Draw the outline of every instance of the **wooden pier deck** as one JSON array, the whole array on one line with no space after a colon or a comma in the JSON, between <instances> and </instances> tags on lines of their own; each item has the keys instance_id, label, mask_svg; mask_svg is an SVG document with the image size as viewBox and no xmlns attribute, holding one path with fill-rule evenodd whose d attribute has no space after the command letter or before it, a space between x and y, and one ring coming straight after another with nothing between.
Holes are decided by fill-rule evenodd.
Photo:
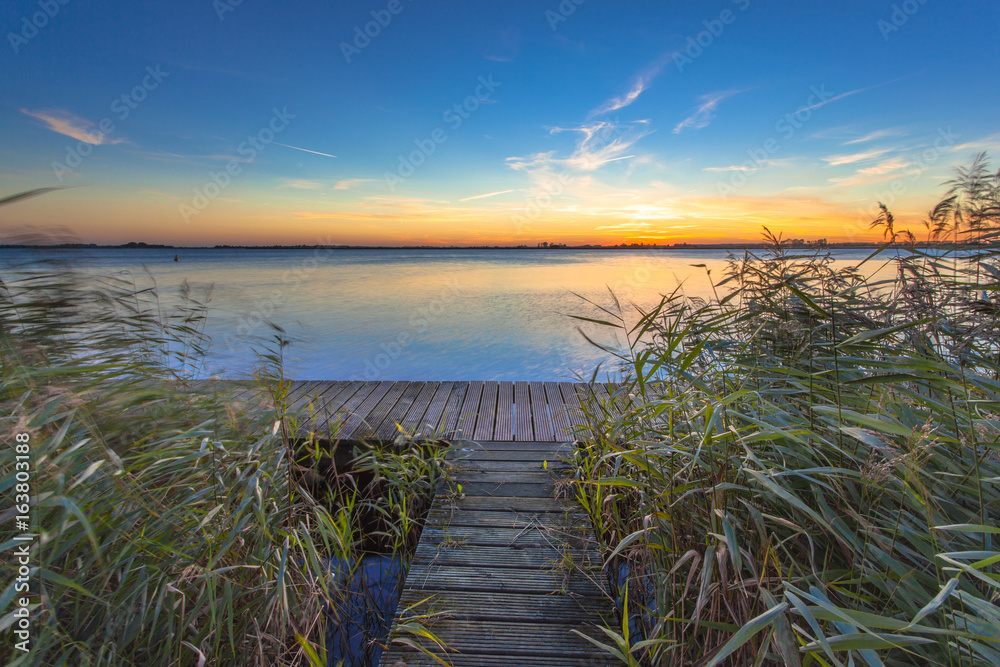
<instances>
[{"instance_id":1,"label":"wooden pier deck","mask_svg":"<svg viewBox=\"0 0 1000 667\"><path fill-rule=\"evenodd\" d=\"M374 382L294 381L287 400L313 415L306 428L332 440L393 440L402 432L418 437L435 436L449 439L459 447L454 451L455 480L463 492L458 496L437 493L407 576L382 667L441 665L428 655L393 639L402 635L428 649L453 666L510 667L608 665L614 661L573 630L604 640L596 625L613 620L614 605L606 593L601 561L590 520L573 500L557 499L558 477L569 467L562 461L570 455L575 428L584 424L581 406L617 412L628 399L616 385L543 382ZM401 632L399 626L411 617L437 613L426 625L450 650L444 652L432 642ZM249 387L233 397L237 401L253 400L255 390Z\"/></svg>"},{"instance_id":2,"label":"wooden pier deck","mask_svg":"<svg viewBox=\"0 0 1000 667\"><path fill-rule=\"evenodd\" d=\"M471 381L467 382L319 381L292 381L288 399L293 407L311 411L313 415L309 427L319 434L328 434L343 440L393 440L401 431L421 437L436 433L445 438L462 438L483 442L556 442L573 439L573 429L583 424L581 401L589 400L612 406L627 399L615 395L617 385L558 382ZM248 388L234 396L234 400L246 399L257 390Z\"/></svg>"},{"instance_id":3,"label":"wooden pier deck","mask_svg":"<svg viewBox=\"0 0 1000 667\"><path fill-rule=\"evenodd\" d=\"M462 486L463 496L455 498L439 494L431 510L408 574L389 641L398 635L398 625L413 616L442 611L446 615L427 626L450 650L446 653L429 641L418 642L454 666L572 666L612 664L610 658L572 630L603 638L597 627L613 614L613 604L604 592L601 559L588 518L573 501L554 498L556 479L566 466L561 460L570 453L568 444L553 442L462 442L454 456L456 481ZM430 657L398 643L391 643L380 664L385 667L401 664L413 667L439 664Z\"/></svg>"}]
</instances>

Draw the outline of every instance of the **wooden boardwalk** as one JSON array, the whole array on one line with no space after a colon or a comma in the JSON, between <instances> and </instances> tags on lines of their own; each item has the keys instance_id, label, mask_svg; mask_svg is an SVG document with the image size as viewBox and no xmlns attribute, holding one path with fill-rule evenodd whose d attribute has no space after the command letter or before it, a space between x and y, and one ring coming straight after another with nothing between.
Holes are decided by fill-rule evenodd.
<instances>
[{"instance_id":1,"label":"wooden boardwalk","mask_svg":"<svg viewBox=\"0 0 1000 667\"><path fill-rule=\"evenodd\" d=\"M429 515L407 577L389 640L399 635L398 625L413 616L439 612L444 614L426 625L450 650L446 652L427 640L418 642L454 666L556 666L609 665L612 660L572 630L603 638L597 627L613 614L613 604L605 594L600 560L589 519L574 502L553 497L558 475L567 467L561 460L571 453L567 444L553 442L462 442L454 456L456 481L462 486L462 497L437 496ZM381 666L390 667L401 663L411 667L437 665L431 657L395 642L383 656Z\"/></svg>"},{"instance_id":2,"label":"wooden boardwalk","mask_svg":"<svg viewBox=\"0 0 1000 667\"><path fill-rule=\"evenodd\" d=\"M608 665L614 661L573 630L604 640L596 625L613 621L614 605L606 594L600 556L589 519L573 500L557 499L558 476L566 470L576 427L584 425L582 404L593 410L618 411L628 399L616 385L543 382L405 382L293 381L288 397L292 407L313 415L305 427L324 439L355 441L392 441L402 432L417 437L433 436L449 439L459 447L452 455L462 494L454 497L439 489L409 570L389 639L401 636L417 642L454 666L510 667ZM382 667L440 665L431 656L392 640L381 662ZM409 618L438 613L425 624L450 650L444 651L429 641L400 632L400 624ZM257 400L259 390L249 387L232 394L235 402Z\"/></svg>"},{"instance_id":3,"label":"wooden boardwalk","mask_svg":"<svg viewBox=\"0 0 1000 667\"><path fill-rule=\"evenodd\" d=\"M445 438L464 438L481 442L555 442L573 439L573 428L583 424L581 401L591 400L607 406L619 405L626 398L612 395L617 389L616 385L552 382L472 381L468 382L304 381L293 381L288 398L293 407L313 412L309 427L322 436L346 440L393 440L401 431L421 437L435 433ZM235 400L246 400L257 391L253 387L233 396Z\"/></svg>"}]
</instances>

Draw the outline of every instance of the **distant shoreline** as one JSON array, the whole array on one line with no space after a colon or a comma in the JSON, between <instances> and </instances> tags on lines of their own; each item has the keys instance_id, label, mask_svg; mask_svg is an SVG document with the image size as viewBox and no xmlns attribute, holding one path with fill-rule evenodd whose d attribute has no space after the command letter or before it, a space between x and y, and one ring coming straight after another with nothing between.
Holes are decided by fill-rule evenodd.
<instances>
[{"instance_id":1,"label":"distant shoreline","mask_svg":"<svg viewBox=\"0 0 1000 667\"><path fill-rule=\"evenodd\" d=\"M111 249L144 250L156 249L173 250L381 250L521 250L544 251L585 250L763 250L771 246L764 243L684 244L661 245L657 244L586 245L572 246L542 247L521 245L516 246L377 246L331 245L239 245L183 246L137 243L114 245L71 243L40 245L36 244L0 244L0 249ZM788 244L785 249L806 250L844 249L851 250L874 250L885 245L877 243L854 243L848 242L819 244L807 243ZM967 247L967 244L917 242L916 248L934 248ZM985 247L994 247L1000 244L981 244Z\"/></svg>"}]
</instances>

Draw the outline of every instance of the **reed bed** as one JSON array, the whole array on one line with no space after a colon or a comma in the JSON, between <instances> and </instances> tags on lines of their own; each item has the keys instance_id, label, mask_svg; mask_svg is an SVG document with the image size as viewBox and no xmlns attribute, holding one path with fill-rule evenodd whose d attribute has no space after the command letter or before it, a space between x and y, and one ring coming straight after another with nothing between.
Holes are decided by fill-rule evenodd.
<instances>
[{"instance_id":1,"label":"reed bed","mask_svg":"<svg viewBox=\"0 0 1000 667\"><path fill-rule=\"evenodd\" d=\"M575 493L592 518L607 559L608 578L622 608L621 623L590 638L602 650L629 665L984 666L1000 662L1000 364L1000 180L982 154L968 167L959 168L941 203L928 215L925 245L909 230L898 230L887 207L873 224L885 233L885 244L858 266L838 267L828 253L794 251L768 232L769 251L732 257L712 300L685 299L679 289L639 316L616 300L598 316L579 318L617 330L625 351L615 350L628 379L614 398L623 412L595 396L587 405L588 423L576 452Z\"/></svg>"},{"instance_id":2,"label":"reed bed","mask_svg":"<svg viewBox=\"0 0 1000 667\"><path fill-rule=\"evenodd\" d=\"M332 433L308 433L309 413L290 409L281 358L288 342L281 330L260 352L260 371L245 386L258 388L247 400L233 402L234 384L195 381L209 343L204 327L210 294L196 294L184 284L169 308L150 277L93 277L65 263L49 262L22 268L0 282L0 429L6 442L0 454L3 497L13 497L14 433L29 433L31 448L31 587L31 651L15 651L12 640L0 643L0 663L19 665L328 665L327 624L340 631L353 596L369 594L357 580L362 556L371 540L371 515L380 516L378 542L402 559L419 534L422 508L445 475L444 448L400 439L398 448L359 448L354 467L366 471L368 485L358 484L358 474L329 474L316 483L313 465L327 452L318 442L336 442L336 422ZM0 629L7 638L14 622L16 561L6 557L0 575ZM13 553L13 511L3 508L2 552ZM426 634L418 613L403 631ZM362 637L364 652L372 653L371 637Z\"/></svg>"}]
</instances>

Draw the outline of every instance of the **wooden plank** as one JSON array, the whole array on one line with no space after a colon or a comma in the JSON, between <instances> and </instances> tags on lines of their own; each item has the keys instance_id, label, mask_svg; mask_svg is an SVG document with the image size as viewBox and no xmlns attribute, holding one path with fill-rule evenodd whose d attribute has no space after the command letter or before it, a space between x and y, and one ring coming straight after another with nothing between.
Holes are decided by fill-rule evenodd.
<instances>
[{"instance_id":1,"label":"wooden plank","mask_svg":"<svg viewBox=\"0 0 1000 667\"><path fill-rule=\"evenodd\" d=\"M493 440L504 441L513 440L514 436L513 424L514 410L513 382L509 381L501 381L498 385L498 398L496 422L494 431Z\"/></svg>"},{"instance_id":2,"label":"wooden plank","mask_svg":"<svg viewBox=\"0 0 1000 667\"><path fill-rule=\"evenodd\" d=\"M422 428L423 418L429 407L432 399L436 392L440 384L439 382L425 382L414 400L410 408L402 418L400 424L403 432L416 436Z\"/></svg>"},{"instance_id":3,"label":"wooden plank","mask_svg":"<svg viewBox=\"0 0 1000 667\"><path fill-rule=\"evenodd\" d=\"M518 381L514 383L515 418L514 435L517 440L522 441L534 441L535 439L531 421L531 409L527 382Z\"/></svg>"},{"instance_id":4,"label":"wooden plank","mask_svg":"<svg viewBox=\"0 0 1000 667\"><path fill-rule=\"evenodd\" d=\"M454 438L456 433L458 422L461 416L461 408L467 395L470 383L468 382L457 382L452 386L452 391L449 397L437 426L438 431L442 432L444 438Z\"/></svg>"},{"instance_id":5,"label":"wooden plank","mask_svg":"<svg viewBox=\"0 0 1000 667\"><path fill-rule=\"evenodd\" d=\"M390 658L388 653L384 654L385 660L381 663L383 667L398 667L402 665L409 667L439 667L443 664L452 667L512 667L511 659L507 654L495 655L448 653L438 657L442 650L435 646L427 646L436 657L431 657L405 646L396 646ZM518 656L515 663L519 667L609 667L615 663L606 658L602 658L595 647L595 653L588 657L576 656ZM604 635L596 630L588 633L597 639Z\"/></svg>"},{"instance_id":6,"label":"wooden plank","mask_svg":"<svg viewBox=\"0 0 1000 667\"><path fill-rule=\"evenodd\" d=\"M491 592L430 591L408 586L401 597L399 608L404 609L423 600L428 601L414 609L415 613L436 612L449 612L451 618L476 621L499 621L548 624L580 623L595 619L595 611L604 610L604 605L600 605L591 598Z\"/></svg>"},{"instance_id":7,"label":"wooden plank","mask_svg":"<svg viewBox=\"0 0 1000 667\"><path fill-rule=\"evenodd\" d=\"M320 395L319 402L319 412L332 415L338 411L356 392L362 388L365 383L362 381L352 381L348 382L337 382L325 383L331 386L323 390Z\"/></svg>"},{"instance_id":8,"label":"wooden plank","mask_svg":"<svg viewBox=\"0 0 1000 667\"><path fill-rule=\"evenodd\" d=\"M400 433L398 425L410 409L426 383L420 382L406 382L401 384L405 385L397 400L385 414L373 432L373 439L381 441L393 441ZM372 420L374 424L374 410Z\"/></svg>"},{"instance_id":9,"label":"wooden plank","mask_svg":"<svg viewBox=\"0 0 1000 667\"><path fill-rule=\"evenodd\" d=\"M497 406L498 382L489 381L483 383L483 391L479 407L473 439L478 441L491 439L493 435Z\"/></svg>"},{"instance_id":10,"label":"wooden plank","mask_svg":"<svg viewBox=\"0 0 1000 667\"><path fill-rule=\"evenodd\" d=\"M580 385L573 383L560 382L559 385L567 410L567 417L570 423L570 427L575 431L576 427L585 426L587 423L582 411L580 399Z\"/></svg>"},{"instance_id":11,"label":"wooden plank","mask_svg":"<svg viewBox=\"0 0 1000 667\"><path fill-rule=\"evenodd\" d=\"M550 496L541 498L503 497L494 497L482 495L466 495L449 504L436 503L434 507L455 507L459 509L476 510L491 510L520 512L521 511L565 513L568 507L576 507L575 503L570 503L566 501L558 500Z\"/></svg>"},{"instance_id":12,"label":"wooden plank","mask_svg":"<svg viewBox=\"0 0 1000 667\"><path fill-rule=\"evenodd\" d=\"M359 434L371 429L371 425L367 420L370 412L381 402L390 391L399 386L399 382L383 381L377 387L361 404L357 406L353 414L344 421L340 431L342 439L360 439Z\"/></svg>"},{"instance_id":13,"label":"wooden plank","mask_svg":"<svg viewBox=\"0 0 1000 667\"><path fill-rule=\"evenodd\" d=\"M420 423L419 437L428 437L436 431L436 428L443 414L455 383L452 382L437 383L437 388L425 414Z\"/></svg>"},{"instance_id":14,"label":"wooden plank","mask_svg":"<svg viewBox=\"0 0 1000 667\"><path fill-rule=\"evenodd\" d=\"M542 472L546 470L552 472L560 473L573 468L570 464L558 458L548 459L541 456L539 460L487 460L455 459L456 470L467 471L500 472L506 471L515 472Z\"/></svg>"},{"instance_id":15,"label":"wooden plank","mask_svg":"<svg viewBox=\"0 0 1000 667\"><path fill-rule=\"evenodd\" d=\"M483 381L471 381L469 386L461 408L459 417L455 431L456 437L471 437L474 431L479 405L483 390Z\"/></svg>"},{"instance_id":16,"label":"wooden plank","mask_svg":"<svg viewBox=\"0 0 1000 667\"><path fill-rule=\"evenodd\" d=\"M477 482L462 482L463 492L467 495L492 496L499 498L521 497L530 498L552 498L553 491L550 485L532 484Z\"/></svg>"},{"instance_id":17,"label":"wooden plank","mask_svg":"<svg viewBox=\"0 0 1000 667\"><path fill-rule=\"evenodd\" d=\"M476 482L489 481L499 483L507 482L543 484L552 486L554 477L551 471L532 471L504 472L491 472L487 470L464 466L461 469L461 479Z\"/></svg>"},{"instance_id":18,"label":"wooden plank","mask_svg":"<svg viewBox=\"0 0 1000 667\"><path fill-rule=\"evenodd\" d=\"M544 387L547 401L552 418L552 423L555 440L573 439L566 405L560 391L558 383L552 382L545 382Z\"/></svg>"},{"instance_id":19,"label":"wooden plank","mask_svg":"<svg viewBox=\"0 0 1000 667\"><path fill-rule=\"evenodd\" d=\"M462 449L473 451L557 451L567 446L566 442L555 442L549 441L545 442L495 441L458 441Z\"/></svg>"},{"instance_id":20,"label":"wooden plank","mask_svg":"<svg viewBox=\"0 0 1000 667\"><path fill-rule=\"evenodd\" d=\"M336 414L327 415L326 427L334 439L342 437L345 432L343 427L350 418L356 417L359 409L380 385L379 381L369 381L363 383L349 399L341 405Z\"/></svg>"},{"instance_id":21,"label":"wooden plank","mask_svg":"<svg viewBox=\"0 0 1000 667\"><path fill-rule=\"evenodd\" d=\"M534 428L535 439L539 441L554 441L555 439L550 416L543 383L539 382L531 382L529 385L530 400L532 408L532 420Z\"/></svg>"},{"instance_id":22,"label":"wooden plank","mask_svg":"<svg viewBox=\"0 0 1000 667\"><path fill-rule=\"evenodd\" d=\"M480 660L474 664L482 664L481 659L492 656L505 657L508 665L525 665L525 659L544 659L550 661L541 664L556 664L551 661L560 661L572 657L582 660L590 660L597 650L590 642L571 631L572 624L527 623L523 624L497 620L492 620L487 624L471 621L452 620L432 627L432 631L450 650L445 659L453 661L455 655ZM421 642L427 649L442 651L432 641L422 638ZM590 628L595 636L605 637L598 629ZM610 656L606 656L599 664L611 664ZM408 653L406 665L410 666L409 656L417 653Z\"/></svg>"},{"instance_id":23,"label":"wooden plank","mask_svg":"<svg viewBox=\"0 0 1000 667\"><path fill-rule=\"evenodd\" d=\"M572 558L575 564L601 572L601 560L594 556L594 550L572 549L562 546L558 549L537 547L533 548L515 549L506 547L478 546L474 547L457 542L446 544L420 543L414 557L413 563L431 563L469 567L482 567L536 569L554 570L567 557ZM412 585L416 582L407 582Z\"/></svg>"},{"instance_id":24,"label":"wooden plank","mask_svg":"<svg viewBox=\"0 0 1000 667\"><path fill-rule=\"evenodd\" d=\"M567 567L561 571L557 566L552 569L522 568L464 567L449 565L414 563L407 574L407 584L425 590L441 590L479 592L558 594L587 595L600 598L602 591L593 581Z\"/></svg>"},{"instance_id":25,"label":"wooden plank","mask_svg":"<svg viewBox=\"0 0 1000 667\"><path fill-rule=\"evenodd\" d=\"M319 394L312 402L313 408L311 415L314 419L313 426L314 432L321 437L327 435L332 432L331 419L335 419L336 410L349 400L361 388L364 382L356 381L354 382L323 383L327 386L320 385L313 389Z\"/></svg>"},{"instance_id":26,"label":"wooden plank","mask_svg":"<svg viewBox=\"0 0 1000 667\"><path fill-rule=\"evenodd\" d=\"M550 461L559 460L569 455L571 450L566 449L558 450L508 450L486 451L460 451L451 456L450 460L463 467L468 463L496 461L517 462L533 462L538 464L546 460Z\"/></svg>"},{"instance_id":27,"label":"wooden plank","mask_svg":"<svg viewBox=\"0 0 1000 667\"><path fill-rule=\"evenodd\" d=\"M471 526L521 528L540 525L552 529L569 529L589 526L589 518L581 510L573 514L562 515L550 512L523 512L449 509L436 507L428 513L425 525L439 527L450 525L459 526Z\"/></svg>"},{"instance_id":28,"label":"wooden plank","mask_svg":"<svg viewBox=\"0 0 1000 667\"><path fill-rule=\"evenodd\" d=\"M289 402L289 410L294 411L301 410L308 404L310 400L316 397L319 392L319 388L324 384L322 381L311 381L303 383L294 389L294 393L290 389L287 399Z\"/></svg>"}]
</instances>

